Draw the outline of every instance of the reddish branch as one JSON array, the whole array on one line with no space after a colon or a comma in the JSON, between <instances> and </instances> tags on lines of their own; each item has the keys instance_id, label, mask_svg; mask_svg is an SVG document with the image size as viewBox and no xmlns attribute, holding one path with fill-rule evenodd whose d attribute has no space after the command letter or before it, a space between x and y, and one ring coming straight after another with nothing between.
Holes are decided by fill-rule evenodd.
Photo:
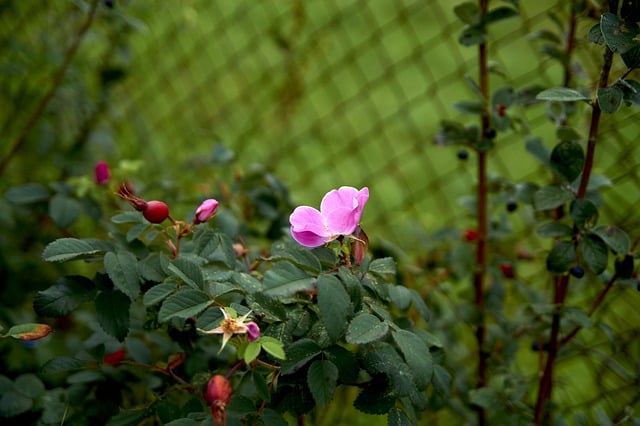
<instances>
[{"instance_id":1,"label":"reddish branch","mask_svg":"<svg viewBox=\"0 0 640 426\"><path fill-rule=\"evenodd\" d=\"M568 274L556 277L554 284L554 293L553 302L557 307L552 319L550 339L548 345L546 362L540 379L537 399L535 408L534 421L536 425L540 425L549 418L549 413L546 408L547 404L551 399L553 387L553 369L560 346L572 338L580 329L574 329L564 338L560 338L561 309L565 302L569 278ZM584 198L589 181L593 165L599 126L602 111L596 98L592 104L592 112L584 167L576 198ZM598 84L598 88L607 87L614 53L607 47L605 48L602 67ZM599 306L612 285L612 280L592 305L592 312Z\"/></svg>"},{"instance_id":2,"label":"reddish branch","mask_svg":"<svg viewBox=\"0 0 640 426\"><path fill-rule=\"evenodd\" d=\"M481 388L487 385L487 363L489 355L485 348L485 341L486 331L484 309L484 284L486 272L486 259L488 234L487 207L487 153L483 150L478 151L478 170L477 204L478 238L476 249L476 267L473 278L474 294L474 302L480 313L480 321L475 332L478 349L478 370L477 387ZM487 43L481 43L478 48L479 72L479 85L484 104L484 112L481 119L481 134L485 135L490 127L489 98L489 81ZM486 413L483 407L478 407L478 426L486 425ZM488 8L488 0L480 0L480 20L484 19Z\"/></svg>"}]
</instances>

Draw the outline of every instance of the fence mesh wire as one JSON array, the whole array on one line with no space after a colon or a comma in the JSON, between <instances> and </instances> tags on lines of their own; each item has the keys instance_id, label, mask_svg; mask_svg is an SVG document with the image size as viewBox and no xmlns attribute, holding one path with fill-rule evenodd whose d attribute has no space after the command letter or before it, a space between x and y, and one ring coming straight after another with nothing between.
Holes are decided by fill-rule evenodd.
<instances>
[{"instance_id":1,"label":"fence mesh wire","mask_svg":"<svg viewBox=\"0 0 640 426\"><path fill-rule=\"evenodd\" d=\"M142 156L152 164L184 163L194 156L209 156L216 141L234 150L241 164L265 164L288 185L296 202L314 205L327 190L341 185L368 186L372 194L363 225L372 237L412 248L437 227L470 223L459 201L476 184L472 161L457 160L456 149L433 144L441 120L460 117L451 104L474 96L465 79L476 77L476 50L457 43L462 24L453 16L453 2L430 0L370 1L360 0L263 1L243 0L189 0L166 2L115 0L115 9L100 8L100 18L83 44L77 60L92 65L97 72L83 95L101 93L109 101L81 104L73 114L64 110L79 94L60 92L47 112L69 122L68 140L79 137L74 125L97 113L90 143L96 153L114 158ZM2 110L32 109L50 75L61 64L63 52L83 18L84 1L66 2L12 1L0 5L4 82L0 83L6 96L0 103ZM555 29L548 12L563 12L554 1L521 1L521 16L498 24L491 28L492 88L510 85L517 89L536 84L548 87L562 85L562 70L558 63L538 55L543 43L527 36L540 29ZM624 106L621 114L603 119L596 171L612 178L615 188L606 192L605 217L636 232L640 199L640 153L636 141L640 129L635 110ZM531 127L501 134L489 164L490 172L516 181L530 179L545 183L545 172L525 153L525 134L543 136L552 144L553 126L540 105L507 113L524 116ZM578 80L591 86L602 54L578 52L584 70L577 70ZM635 319L619 318L627 354L637 354L637 329ZM124 77L108 91L98 84L101 71L123 69ZM4 141L13 140L21 123L5 121ZM203 179L214 179L216 171L193 170ZM597 398L614 391L616 380L610 380ZM597 376L604 367L595 360L587 369ZM592 396L571 396L577 404L588 405ZM580 25L578 38L584 44L589 24ZM614 316L618 309L609 304L602 309ZM588 116L577 126L586 133ZM534 232L524 224L522 231L525 236ZM37 140L30 143L49 144L58 142ZM618 408L637 401L618 402ZM71 72L66 79L81 78Z\"/></svg>"}]
</instances>

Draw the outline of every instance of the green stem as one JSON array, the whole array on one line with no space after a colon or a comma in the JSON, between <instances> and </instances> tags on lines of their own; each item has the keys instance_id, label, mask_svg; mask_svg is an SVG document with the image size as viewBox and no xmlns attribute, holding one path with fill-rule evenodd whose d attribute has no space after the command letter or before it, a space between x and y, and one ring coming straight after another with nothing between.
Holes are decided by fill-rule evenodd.
<instances>
[{"instance_id":1,"label":"green stem","mask_svg":"<svg viewBox=\"0 0 640 426\"><path fill-rule=\"evenodd\" d=\"M61 84L62 80L76 53L81 42L91 25L95 17L99 0L93 0L90 5L89 11L86 20L80 28L75 38L66 53L63 63L53 77L51 86L40 101L23 127L18 136L12 145L7 155L0 162L0 174L2 174L12 159L20 150L24 146L27 137L29 133L36 124L40 117L44 112L47 106L54 96L58 88Z\"/></svg>"}]
</instances>

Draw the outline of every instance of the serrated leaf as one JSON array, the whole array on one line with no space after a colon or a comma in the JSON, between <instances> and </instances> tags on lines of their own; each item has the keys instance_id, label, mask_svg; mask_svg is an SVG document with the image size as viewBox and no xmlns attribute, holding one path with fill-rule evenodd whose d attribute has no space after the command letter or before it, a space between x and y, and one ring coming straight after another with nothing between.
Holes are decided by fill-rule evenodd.
<instances>
[{"instance_id":1,"label":"serrated leaf","mask_svg":"<svg viewBox=\"0 0 640 426\"><path fill-rule=\"evenodd\" d=\"M386 414L394 406L397 397L393 388L384 375L379 375L363 386L362 390L358 395L354 401L354 407L360 411L369 414Z\"/></svg>"},{"instance_id":2,"label":"serrated leaf","mask_svg":"<svg viewBox=\"0 0 640 426\"><path fill-rule=\"evenodd\" d=\"M430 383L433 372L433 367L431 354L427 346L420 338L410 331L404 330L399 330L392 333L392 335L405 360L411 369L414 380L416 384L419 388L424 388Z\"/></svg>"},{"instance_id":3,"label":"serrated leaf","mask_svg":"<svg viewBox=\"0 0 640 426\"><path fill-rule=\"evenodd\" d=\"M318 279L317 285L318 293L318 305L320 318L325 326L329 335L333 341L339 340L345 329L348 321L348 316L350 312L350 298L341 281L333 275L327 275L323 274Z\"/></svg>"},{"instance_id":4,"label":"serrated leaf","mask_svg":"<svg viewBox=\"0 0 640 426\"><path fill-rule=\"evenodd\" d=\"M396 266L395 260L391 257L382 258L376 259L371 262L369 266L369 272L371 272L383 275L395 275L397 271Z\"/></svg>"},{"instance_id":5,"label":"serrated leaf","mask_svg":"<svg viewBox=\"0 0 640 426\"><path fill-rule=\"evenodd\" d=\"M359 313L349 324L346 334L346 342L354 344L363 344L372 342L378 340L387 334L389 328L387 323L382 321L377 317L368 313Z\"/></svg>"},{"instance_id":6,"label":"serrated leaf","mask_svg":"<svg viewBox=\"0 0 640 426\"><path fill-rule=\"evenodd\" d=\"M45 391L45 387L41 379L34 374L30 373L19 375L15 380L14 385L14 389L23 394L29 397L34 399L40 397Z\"/></svg>"},{"instance_id":7,"label":"serrated leaf","mask_svg":"<svg viewBox=\"0 0 640 426\"><path fill-rule=\"evenodd\" d=\"M601 225L593 229L592 233L599 236L611 249L615 254L628 254L631 248L631 243L629 237L625 231L615 226L605 225Z\"/></svg>"},{"instance_id":8,"label":"serrated leaf","mask_svg":"<svg viewBox=\"0 0 640 426\"><path fill-rule=\"evenodd\" d=\"M398 407L393 407L389 412L387 418L387 426L410 426L414 424L408 417L402 409Z\"/></svg>"},{"instance_id":9,"label":"serrated leaf","mask_svg":"<svg viewBox=\"0 0 640 426\"><path fill-rule=\"evenodd\" d=\"M52 262L60 262L91 257L96 254L113 250L113 245L106 241L94 239L61 238L50 243L45 247L42 256L45 261Z\"/></svg>"},{"instance_id":10,"label":"serrated leaf","mask_svg":"<svg viewBox=\"0 0 640 426\"><path fill-rule=\"evenodd\" d=\"M204 281L200 265L192 260L182 256L179 256L169 264L167 268L170 273L194 289L203 289Z\"/></svg>"},{"instance_id":11,"label":"serrated leaf","mask_svg":"<svg viewBox=\"0 0 640 426\"><path fill-rule=\"evenodd\" d=\"M557 222L549 222L543 224L536 229L536 233L541 237L546 238L550 238L569 237L573 235L573 229L569 226L565 224Z\"/></svg>"},{"instance_id":12,"label":"serrated leaf","mask_svg":"<svg viewBox=\"0 0 640 426\"><path fill-rule=\"evenodd\" d=\"M576 260L576 250L574 244L569 241L561 241L554 246L549 253L546 260L547 269L551 272L558 274L566 273L574 264Z\"/></svg>"},{"instance_id":13,"label":"serrated leaf","mask_svg":"<svg viewBox=\"0 0 640 426\"><path fill-rule=\"evenodd\" d=\"M563 87L557 87L544 90L537 95L535 99L547 101L564 102L589 101L590 97L574 89Z\"/></svg>"},{"instance_id":14,"label":"serrated leaf","mask_svg":"<svg viewBox=\"0 0 640 426\"><path fill-rule=\"evenodd\" d=\"M335 364L327 360L315 360L310 366L307 372L307 384L316 403L322 405L326 404L332 400L336 388L339 371Z\"/></svg>"},{"instance_id":15,"label":"serrated leaf","mask_svg":"<svg viewBox=\"0 0 640 426\"><path fill-rule=\"evenodd\" d=\"M263 283L266 294L274 297L278 296L285 297L291 296L300 291L310 291L314 289L316 280L316 276L313 276L289 262L284 261L277 263L268 271L265 274Z\"/></svg>"},{"instance_id":16,"label":"serrated leaf","mask_svg":"<svg viewBox=\"0 0 640 426\"><path fill-rule=\"evenodd\" d=\"M214 302L207 294L200 290L188 288L174 294L165 299L160 308L157 319L161 322L165 322L175 317L184 319L197 316Z\"/></svg>"},{"instance_id":17,"label":"serrated leaf","mask_svg":"<svg viewBox=\"0 0 640 426\"><path fill-rule=\"evenodd\" d=\"M59 356L51 359L45 363L42 367L40 371L43 374L52 374L77 370L82 369L86 362L82 360L68 356Z\"/></svg>"},{"instance_id":18,"label":"serrated leaf","mask_svg":"<svg viewBox=\"0 0 640 426\"><path fill-rule=\"evenodd\" d=\"M597 44L601 45L605 43L605 40L600 27L600 23L597 23L591 27L588 33L588 41Z\"/></svg>"},{"instance_id":19,"label":"serrated leaf","mask_svg":"<svg viewBox=\"0 0 640 426\"><path fill-rule=\"evenodd\" d=\"M49 215L58 226L62 228L66 228L72 225L76 221L80 214L81 210L81 205L78 200L59 193L58 193L49 200Z\"/></svg>"},{"instance_id":20,"label":"serrated leaf","mask_svg":"<svg viewBox=\"0 0 640 426\"><path fill-rule=\"evenodd\" d=\"M452 376L444 367L438 364L435 364L433 373L432 384L435 392L443 398L447 398L451 390Z\"/></svg>"},{"instance_id":21,"label":"serrated leaf","mask_svg":"<svg viewBox=\"0 0 640 426\"><path fill-rule=\"evenodd\" d=\"M33 305L34 309L38 314L43 316L60 317L65 316L82 304L93 299L97 295L92 281L85 277L73 275L60 278L55 285L37 293L34 299Z\"/></svg>"},{"instance_id":22,"label":"serrated leaf","mask_svg":"<svg viewBox=\"0 0 640 426\"><path fill-rule=\"evenodd\" d=\"M600 27L604 40L612 51L620 53L624 53L638 44L634 39L639 32L638 27L635 23L626 22L621 20L613 13L606 12L601 15Z\"/></svg>"},{"instance_id":23,"label":"serrated leaf","mask_svg":"<svg viewBox=\"0 0 640 426\"><path fill-rule=\"evenodd\" d=\"M320 346L314 341L307 338L303 338L293 343L287 347L287 358L281 363L281 371L283 375L286 375L294 373L304 366L312 359L322 352Z\"/></svg>"},{"instance_id":24,"label":"serrated leaf","mask_svg":"<svg viewBox=\"0 0 640 426\"><path fill-rule=\"evenodd\" d=\"M578 142L565 140L562 141L553 148L550 159L550 164L552 168L557 174L565 179L569 182L573 182L582 172L584 164L584 152L581 146Z\"/></svg>"},{"instance_id":25,"label":"serrated leaf","mask_svg":"<svg viewBox=\"0 0 640 426\"><path fill-rule=\"evenodd\" d=\"M587 199L577 199L572 201L570 208L570 214L576 225L579 229L584 231L593 227L597 222L599 214L597 208L593 202Z\"/></svg>"},{"instance_id":26,"label":"serrated leaf","mask_svg":"<svg viewBox=\"0 0 640 426\"><path fill-rule=\"evenodd\" d=\"M260 352L261 348L260 342L253 341L248 343L244 349L243 359L246 365L250 365L258 356Z\"/></svg>"},{"instance_id":27,"label":"serrated leaf","mask_svg":"<svg viewBox=\"0 0 640 426\"><path fill-rule=\"evenodd\" d=\"M581 238L578 243L578 250L580 254L580 258L583 264L588 267L591 271L597 275L601 274L606 268L608 260L608 248L604 241L598 236L593 234L589 234Z\"/></svg>"},{"instance_id":28,"label":"serrated leaf","mask_svg":"<svg viewBox=\"0 0 640 426\"><path fill-rule=\"evenodd\" d=\"M622 104L623 99L624 95L623 91L617 86L610 86L612 87L598 88L596 92L598 103L602 111L609 114L614 113L619 109Z\"/></svg>"},{"instance_id":29,"label":"serrated leaf","mask_svg":"<svg viewBox=\"0 0 640 426\"><path fill-rule=\"evenodd\" d=\"M171 282L167 282L156 285L151 288L144 294L143 299L143 304L146 306L150 306L158 303L163 300L176 290L176 283Z\"/></svg>"},{"instance_id":30,"label":"serrated leaf","mask_svg":"<svg viewBox=\"0 0 640 426\"><path fill-rule=\"evenodd\" d=\"M263 349L268 353L276 358L281 359L286 359L286 355L283 343L276 339L272 337L268 336L262 336L258 340Z\"/></svg>"},{"instance_id":31,"label":"serrated leaf","mask_svg":"<svg viewBox=\"0 0 640 426\"><path fill-rule=\"evenodd\" d=\"M13 390L2 393L0 397L0 417L6 418L13 417L28 411L33 407L33 400L27 396Z\"/></svg>"},{"instance_id":32,"label":"serrated leaf","mask_svg":"<svg viewBox=\"0 0 640 426\"><path fill-rule=\"evenodd\" d=\"M116 288L126 295L132 300L136 300L140 292L140 283L136 257L131 252L106 252L104 259L104 264L106 272Z\"/></svg>"},{"instance_id":33,"label":"serrated leaf","mask_svg":"<svg viewBox=\"0 0 640 426\"><path fill-rule=\"evenodd\" d=\"M573 199L573 195L569 191L562 187L555 185L542 187L534 193L534 207L538 210L549 210L560 206Z\"/></svg>"},{"instance_id":34,"label":"serrated leaf","mask_svg":"<svg viewBox=\"0 0 640 426\"><path fill-rule=\"evenodd\" d=\"M10 188L3 196L10 202L14 204L28 204L46 200L49 196L49 190L44 185L37 183L28 183Z\"/></svg>"},{"instance_id":35,"label":"serrated leaf","mask_svg":"<svg viewBox=\"0 0 640 426\"><path fill-rule=\"evenodd\" d=\"M233 283L237 285L250 294L256 294L262 290L262 283L258 279L251 275L247 273L241 272L243 273L235 273L231 278Z\"/></svg>"},{"instance_id":36,"label":"serrated leaf","mask_svg":"<svg viewBox=\"0 0 640 426\"><path fill-rule=\"evenodd\" d=\"M27 323L25 324L21 324L10 327L8 331L2 337L11 337L25 341L37 340L46 336L50 334L53 330L49 325L38 323Z\"/></svg>"},{"instance_id":37,"label":"serrated leaf","mask_svg":"<svg viewBox=\"0 0 640 426\"><path fill-rule=\"evenodd\" d=\"M399 309L404 310L408 309L411 303L412 299L412 294L410 290L403 286L399 285L389 285L389 295L392 301Z\"/></svg>"},{"instance_id":38,"label":"serrated leaf","mask_svg":"<svg viewBox=\"0 0 640 426\"><path fill-rule=\"evenodd\" d=\"M100 293L95 300L96 316L99 324L106 333L114 337L119 341L123 341L129 332L130 316L129 310L131 301L124 293L116 290L105 290Z\"/></svg>"}]
</instances>

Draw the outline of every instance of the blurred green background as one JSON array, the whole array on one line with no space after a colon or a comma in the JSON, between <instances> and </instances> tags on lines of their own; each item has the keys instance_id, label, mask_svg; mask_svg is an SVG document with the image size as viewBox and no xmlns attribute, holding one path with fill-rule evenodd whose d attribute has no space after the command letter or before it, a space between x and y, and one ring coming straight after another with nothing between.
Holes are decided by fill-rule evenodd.
<instances>
[{"instance_id":1,"label":"blurred green background","mask_svg":"<svg viewBox=\"0 0 640 426\"><path fill-rule=\"evenodd\" d=\"M368 186L372 194L362 222L373 244L394 247L410 259L419 258L430 244L430 234L446 227L462 229L475 222L460 200L475 187L474 154L466 161L457 159L458 148L437 146L433 141L441 120L463 118L452 106L456 101L475 99L464 78L476 76L476 51L457 42L462 25L453 15L454 2L442 0L289 0L285 1L227 0L115 0L113 9L101 4L52 98L33 127L27 123L52 84L52 79L86 19L89 2L80 1L0 1L0 158L5 163L0 175L0 192L27 182L45 183L75 176L92 176L94 163L101 160L132 171L132 177L144 183L145 195L182 197L181 187L205 193L222 180L231 178L226 169L216 166L221 144L235 153L239 174L260 167L271 171L289 187L294 203L317 205L324 192L341 185ZM566 14L563 1L521 1L521 16L491 26L492 89L509 85L518 90L535 85L550 87L562 85L562 66L539 54L546 44L529 36L540 30L558 31L548 13ZM640 130L637 110L626 106L614 117L604 115L595 171L610 178L615 185L605 193L602 223L617 223L636 236L640 198L640 149L636 140ZM515 181L530 180L545 183L549 176L525 150L525 137L538 136L552 147L554 128L542 104L507 112L525 120L530 127L499 134L489 164L490 173ZM577 394L573 385L565 395L560 385L556 394L570 405L589 406L595 400L609 399L614 406L620 382L628 386L628 377L603 380L602 364L592 365L583 359L567 368L570 383L591 383L585 396ZM20 251L38 253L47 242L59 236L57 231L34 238L15 238L21 223L2 200L0 217L3 225L3 265L12 265L11 273L41 268L38 258L16 260ZM602 310L613 323L629 368L635 365L639 324L634 303L638 298L620 290ZM578 31L576 82L592 87L601 56L600 49L583 49L591 21L582 21ZM549 248L534 237L532 210L522 209L516 232L538 254ZM37 273L24 289L35 290L51 284L39 282ZM586 134L589 118L586 114L573 123ZM504 203L491 206L494 212L504 212ZM127 160L143 160L140 167L132 166ZM637 390L624 388L625 395L637 395ZM25 140L12 152L25 129Z\"/></svg>"}]
</instances>

